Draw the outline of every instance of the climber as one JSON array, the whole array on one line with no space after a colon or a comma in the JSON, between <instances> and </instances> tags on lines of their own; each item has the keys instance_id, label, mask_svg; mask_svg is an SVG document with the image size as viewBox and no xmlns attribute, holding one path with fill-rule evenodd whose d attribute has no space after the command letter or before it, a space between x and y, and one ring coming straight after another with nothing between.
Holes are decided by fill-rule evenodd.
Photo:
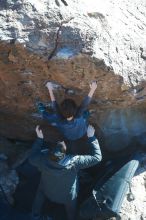
<instances>
[{"instance_id":1,"label":"climber","mask_svg":"<svg viewBox=\"0 0 146 220\"><path fill-rule=\"evenodd\" d=\"M79 187L78 186L78 180L77 175L79 170L87 168L93 166L101 161L102 157L98 140L94 137L95 130L90 124L87 129L87 135L89 144L92 152L88 155L83 156L83 155L79 156L79 155L75 156L66 154L66 150L67 148L65 142L59 142L56 147L49 151L45 154L41 152L41 148L43 144L44 136L42 131L37 125L36 130L37 138L33 145L31 155L29 161L40 170L41 174L41 178L40 182L34 202L32 210L32 219L37 220L41 219L41 211L43 204L46 199L53 202L59 203L64 205L69 220L75 220L76 210L76 205Z\"/></svg>"},{"instance_id":2,"label":"climber","mask_svg":"<svg viewBox=\"0 0 146 220\"><path fill-rule=\"evenodd\" d=\"M40 112L42 113L44 119L45 119L51 124L57 127L59 130L67 140L76 140L81 138L86 134L87 128L87 119L89 115L88 110L87 112L87 107L90 103L93 95L97 87L97 84L94 80L90 85L90 90L88 96L83 100L82 104L78 107L73 99L64 99L62 103L58 107L53 91L53 87L51 82L47 82L46 87L48 88L52 104L52 107L54 111L54 113L50 113L46 112L44 107L42 103L39 103L38 107Z\"/></svg>"}]
</instances>

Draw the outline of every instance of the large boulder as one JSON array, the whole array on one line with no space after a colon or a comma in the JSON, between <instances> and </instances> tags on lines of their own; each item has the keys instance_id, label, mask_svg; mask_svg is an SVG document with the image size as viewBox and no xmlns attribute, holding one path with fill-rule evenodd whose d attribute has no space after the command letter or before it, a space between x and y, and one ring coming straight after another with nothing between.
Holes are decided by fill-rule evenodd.
<instances>
[{"instance_id":1,"label":"large boulder","mask_svg":"<svg viewBox=\"0 0 146 220\"><path fill-rule=\"evenodd\" d=\"M104 139L104 145L116 152L116 145L123 149L135 141L143 145L146 143L144 136L146 129L145 111L146 103L146 84L145 80L146 56L145 38L146 30L146 5L145 0L121 0L117 2L113 0L108 1L98 0L90 0L83 1L75 0L71 1L67 0L42 0L41 2L38 0L2 0L0 4L0 95L0 134L10 138L28 140L34 138L34 128L37 123L40 123L40 118L36 111L35 104L37 97L47 104L49 100L47 89L43 86L48 79L54 82L55 93L59 102L65 97L73 97L79 104L83 96L88 93L90 81L97 80L98 84L97 90L90 108L94 110L91 119L97 126Z\"/></svg>"}]
</instances>

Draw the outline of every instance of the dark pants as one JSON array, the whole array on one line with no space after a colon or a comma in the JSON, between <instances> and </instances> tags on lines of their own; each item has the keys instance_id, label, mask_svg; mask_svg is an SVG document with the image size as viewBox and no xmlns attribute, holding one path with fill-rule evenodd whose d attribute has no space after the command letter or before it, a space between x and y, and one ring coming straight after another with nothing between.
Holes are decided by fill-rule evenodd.
<instances>
[{"instance_id":1,"label":"dark pants","mask_svg":"<svg viewBox=\"0 0 146 220\"><path fill-rule=\"evenodd\" d=\"M36 195L33 205L32 210L32 220L41 220L41 212L44 202L45 204L46 199L48 199L41 189L39 188ZM64 204L67 216L67 220L76 220L76 200L74 200L69 202L65 204Z\"/></svg>"},{"instance_id":2,"label":"dark pants","mask_svg":"<svg viewBox=\"0 0 146 220\"><path fill-rule=\"evenodd\" d=\"M32 220L41 220L41 211L44 203L46 199L46 198L43 192L39 189L38 190L33 204L32 211Z\"/></svg>"},{"instance_id":3,"label":"dark pants","mask_svg":"<svg viewBox=\"0 0 146 220\"><path fill-rule=\"evenodd\" d=\"M64 203L67 216L67 219L70 220L76 220L76 209L77 203L76 199L74 200L69 202L65 204Z\"/></svg>"}]
</instances>

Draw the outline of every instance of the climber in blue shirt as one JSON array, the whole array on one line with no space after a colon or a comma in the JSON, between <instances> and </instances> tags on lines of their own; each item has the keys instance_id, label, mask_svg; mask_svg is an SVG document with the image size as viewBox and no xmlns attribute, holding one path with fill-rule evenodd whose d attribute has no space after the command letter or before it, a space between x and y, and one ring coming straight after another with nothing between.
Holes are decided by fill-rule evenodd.
<instances>
[{"instance_id":1,"label":"climber in blue shirt","mask_svg":"<svg viewBox=\"0 0 146 220\"><path fill-rule=\"evenodd\" d=\"M58 107L53 91L53 87L51 82L49 82L45 85L48 89L50 96L53 110L53 114L46 111L42 103L39 103L39 110L42 114L44 119L46 119L51 125L56 126L63 135L67 140L76 140L81 138L86 134L87 130L87 108L91 101L93 95L97 87L97 84L94 80L90 85L90 90L88 96L84 98L84 99L80 106L78 107L73 99L65 99Z\"/></svg>"}]
</instances>

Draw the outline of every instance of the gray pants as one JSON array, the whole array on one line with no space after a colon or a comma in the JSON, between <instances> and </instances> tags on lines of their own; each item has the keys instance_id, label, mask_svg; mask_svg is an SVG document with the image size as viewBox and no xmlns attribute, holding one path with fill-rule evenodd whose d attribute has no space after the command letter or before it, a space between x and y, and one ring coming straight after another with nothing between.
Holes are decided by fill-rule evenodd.
<instances>
[{"instance_id":1,"label":"gray pants","mask_svg":"<svg viewBox=\"0 0 146 220\"><path fill-rule=\"evenodd\" d=\"M32 210L32 220L40 220L42 219L41 214L41 212L43 205L47 198L41 189L38 189L33 205ZM74 201L71 201L65 204L63 204L65 207L66 212L67 216L67 220L76 220L76 200L72 200Z\"/></svg>"}]
</instances>

